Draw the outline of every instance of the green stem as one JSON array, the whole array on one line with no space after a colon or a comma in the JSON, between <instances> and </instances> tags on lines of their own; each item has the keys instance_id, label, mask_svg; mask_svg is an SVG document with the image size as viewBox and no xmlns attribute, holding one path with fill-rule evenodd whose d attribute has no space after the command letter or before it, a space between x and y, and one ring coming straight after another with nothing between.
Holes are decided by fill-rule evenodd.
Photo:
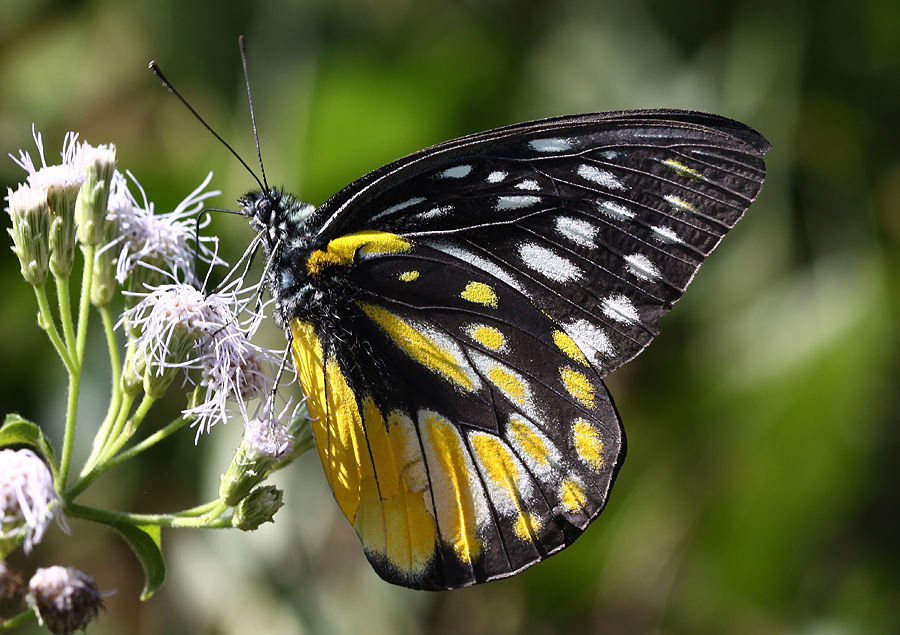
<instances>
[{"instance_id":1,"label":"green stem","mask_svg":"<svg viewBox=\"0 0 900 635\"><path fill-rule=\"evenodd\" d=\"M113 424L122 402L123 394L121 384L122 368L111 314L107 306L98 307L101 317L106 337L111 367L111 393L108 411L94 438L91 452L81 472L80 476L87 474L94 466L99 453L107 442ZM130 342L129 347L134 346Z\"/></svg>"},{"instance_id":2,"label":"green stem","mask_svg":"<svg viewBox=\"0 0 900 635\"><path fill-rule=\"evenodd\" d=\"M201 516L209 513L215 509L220 505L221 501L217 499L201 505L172 514L176 516L187 517L192 517Z\"/></svg>"},{"instance_id":3,"label":"green stem","mask_svg":"<svg viewBox=\"0 0 900 635\"><path fill-rule=\"evenodd\" d=\"M214 511L218 511L218 507L223 507L222 512L212 515L208 514L200 517L186 517L169 514L138 514L101 509L72 503L68 503L64 509L67 516L101 523L107 525L127 524L136 526L151 525L163 527L186 528L220 528L231 527L231 518L220 518L226 508L223 504L219 503Z\"/></svg>"},{"instance_id":4,"label":"green stem","mask_svg":"<svg viewBox=\"0 0 900 635\"><path fill-rule=\"evenodd\" d=\"M73 369L72 361L67 349L60 336L55 323L46 292L46 286L34 287L39 310L39 321L42 328L44 329L68 371L71 373Z\"/></svg>"},{"instance_id":5,"label":"green stem","mask_svg":"<svg viewBox=\"0 0 900 635\"><path fill-rule=\"evenodd\" d=\"M117 416L111 423L105 439L94 448L79 477L73 485L66 490L64 499L71 500L77 496L101 474L105 471L102 457L107 454L109 447L125 427L135 396L125 393L123 397Z\"/></svg>"},{"instance_id":6,"label":"green stem","mask_svg":"<svg viewBox=\"0 0 900 635\"><path fill-rule=\"evenodd\" d=\"M64 488L67 481L74 443L75 431L75 425L77 417L78 396L80 385L80 363L69 375L69 388L67 398L67 402L65 426L65 431L59 476L59 483L61 488Z\"/></svg>"},{"instance_id":7,"label":"green stem","mask_svg":"<svg viewBox=\"0 0 900 635\"><path fill-rule=\"evenodd\" d=\"M68 276L54 276L56 285L57 298L59 307L60 321L62 325L63 333L67 350L71 359L77 360L75 344L76 340L72 313L69 284L69 277Z\"/></svg>"},{"instance_id":8,"label":"green stem","mask_svg":"<svg viewBox=\"0 0 900 635\"><path fill-rule=\"evenodd\" d=\"M122 448L132 437L157 399L149 395L145 394L141 402L132 417L111 436L111 443L109 443L101 455L100 460L101 467L106 470L105 464L109 463Z\"/></svg>"},{"instance_id":9,"label":"green stem","mask_svg":"<svg viewBox=\"0 0 900 635\"><path fill-rule=\"evenodd\" d=\"M188 423L188 420L183 417L179 417L168 424L139 443L136 444L127 450L115 456L107 461L102 468L105 470L114 467L130 459L163 440Z\"/></svg>"},{"instance_id":10,"label":"green stem","mask_svg":"<svg viewBox=\"0 0 900 635\"><path fill-rule=\"evenodd\" d=\"M91 246L83 246L84 266L83 271L77 330L75 334L74 350L70 350L73 366L70 372L69 392L67 400L67 408L63 448L60 466L60 484L63 489L67 481L73 451L79 394L81 369L83 363L90 303L90 293L94 264L94 256L95 248ZM67 307L68 305L68 288L65 292ZM65 330L66 317L62 318ZM58 285L58 289L62 289L62 285ZM59 299L62 307L62 298ZM67 319L71 322L71 316Z\"/></svg>"},{"instance_id":11,"label":"green stem","mask_svg":"<svg viewBox=\"0 0 900 635\"><path fill-rule=\"evenodd\" d=\"M0 632L6 632L25 624L35 618L37 613L30 609L24 611L13 617L0 623Z\"/></svg>"}]
</instances>

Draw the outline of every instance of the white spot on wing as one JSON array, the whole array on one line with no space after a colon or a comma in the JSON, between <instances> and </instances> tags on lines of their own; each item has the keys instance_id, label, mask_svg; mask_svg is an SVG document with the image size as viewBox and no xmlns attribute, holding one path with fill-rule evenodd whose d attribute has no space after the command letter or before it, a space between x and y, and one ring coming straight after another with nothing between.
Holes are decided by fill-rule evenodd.
<instances>
[{"instance_id":1,"label":"white spot on wing","mask_svg":"<svg viewBox=\"0 0 900 635\"><path fill-rule=\"evenodd\" d=\"M601 328L585 319L578 319L564 325L565 330L587 357L596 359L598 355L609 358L615 356L616 351L605 331Z\"/></svg>"},{"instance_id":2,"label":"white spot on wing","mask_svg":"<svg viewBox=\"0 0 900 635\"><path fill-rule=\"evenodd\" d=\"M635 253L624 257L627 264L628 271L640 279L651 281L660 279L660 269L643 254Z\"/></svg>"},{"instance_id":3,"label":"white spot on wing","mask_svg":"<svg viewBox=\"0 0 900 635\"><path fill-rule=\"evenodd\" d=\"M423 197L414 197L402 202L394 205L373 216L371 219L373 221L384 216L388 215L424 201L427 200Z\"/></svg>"},{"instance_id":4,"label":"white spot on wing","mask_svg":"<svg viewBox=\"0 0 900 635\"><path fill-rule=\"evenodd\" d=\"M509 173L502 171L491 171L487 177L487 181L490 183L497 183L503 181Z\"/></svg>"},{"instance_id":5,"label":"white spot on wing","mask_svg":"<svg viewBox=\"0 0 900 635\"><path fill-rule=\"evenodd\" d=\"M633 324L639 322L639 315L636 308L629 298L622 294L608 296L602 300L601 304L602 312L609 318L622 323Z\"/></svg>"},{"instance_id":6,"label":"white spot on wing","mask_svg":"<svg viewBox=\"0 0 900 635\"><path fill-rule=\"evenodd\" d=\"M521 182L515 185L515 189L526 190L539 190L541 185L535 180L529 179Z\"/></svg>"},{"instance_id":7,"label":"white spot on wing","mask_svg":"<svg viewBox=\"0 0 900 635\"><path fill-rule=\"evenodd\" d=\"M682 210L692 212L696 211L696 207L692 204L684 200L673 195L666 195L664 198L665 200L675 207Z\"/></svg>"},{"instance_id":8,"label":"white spot on wing","mask_svg":"<svg viewBox=\"0 0 900 635\"><path fill-rule=\"evenodd\" d=\"M531 206L541 201L540 197L527 195L508 195L508 196L499 196L497 202L495 205L495 210L517 209Z\"/></svg>"},{"instance_id":9,"label":"white spot on wing","mask_svg":"<svg viewBox=\"0 0 900 635\"><path fill-rule=\"evenodd\" d=\"M621 153L620 152L608 150L601 153L601 157L602 157L608 160L611 160L621 155Z\"/></svg>"},{"instance_id":10,"label":"white spot on wing","mask_svg":"<svg viewBox=\"0 0 900 635\"><path fill-rule=\"evenodd\" d=\"M596 183L608 189L617 190L625 190L626 188L617 177L608 171L602 170L595 166L586 164L580 164L577 170L578 175L585 179Z\"/></svg>"},{"instance_id":11,"label":"white spot on wing","mask_svg":"<svg viewBox=\"0 0 900 635\"><path fill-rule=\"evenodd\" d=\"M573 242L582 246L590 248L595 248L594 240L599 231L599 229L587 221L566 216L560 216L555 219L556 228L559 233Z\"/></svg>"},{"instance_id":12,"label":"white spot on wing","mask_svg":"<svg viewBox=\"0 0 900 635\"><path fill-rule=\"evenodd\" d=\"M684 241L670 228L663 226L652 226L651 229L654 233L655 237L664 242L671 243L683 243Z\"/></svg>"},{"instance_id":13,"label":"white spot on wing","mask_svg":"<svg viewBox=\"0 0 900 635\"><path fill-rule=\"evenodd\" d=\"M492 261L480 255L456 245L445 242L437 241L429 244L430 246L442 252L452 256L460 260L486 272L496 278L504 282L527 297L531 297L516 279L510 275L509 271Z\"/></svg>"},{"instance_id":14,"label":"white spot on wing","mask_svg":"<svg viewBox=\"0 0 900 635\"><path fill-rule=\"evenodd\" d=\"M446 169L439 174L438 176L442 178L461 178L467 176L472 170L472 166L468 164L464 164Z\"/></svg>"},{"instance_id":15,"label":"white spot on wing","mask_svg":"<svg viewBox=\"0 0 900 635\"><path fill-rule=\"evenodd\" d=\"M637 214L623 205L613 201L602 201L599 205L600 211L606 215L614 218L627 220L635 217Z\"/></svg>"},{"instance_id":16,"label":"white spot on wing","mask_svg":"<svg viewBox=\"0 0 900 635\"><path fill-rule=\"evenodd\" d=\"M582 272L580 268L569 260L550 249L534 243L524 243L519 246L519 255L525 265L552 280L559 282L568 282L582 277Z\"/></svg>"},{"instance_id":17,"label":"white spot on wing","mask_svg":"<svg viewBox=\"0 0 900 635\"><path fill-rule=\"evenodd\" d=\"M417 215L418 218L423 219L428 219L444 215L452 210L452 206L447 205L445 206L439 206L427 211L421 213Z\"/></svg>"},{"instance_id":18,"label":"white spot on wing","mask_svg":"<svg viewBox=\"0 0 900 635\"><path fill-rule=\"evenodd\" d=\"M547 138L543 139L534 139L529 142L529 146L534 150L540 152L560 152L568 150L572 148L573 144L570 139L560 138Z\"/></svg>"}]
</instances>

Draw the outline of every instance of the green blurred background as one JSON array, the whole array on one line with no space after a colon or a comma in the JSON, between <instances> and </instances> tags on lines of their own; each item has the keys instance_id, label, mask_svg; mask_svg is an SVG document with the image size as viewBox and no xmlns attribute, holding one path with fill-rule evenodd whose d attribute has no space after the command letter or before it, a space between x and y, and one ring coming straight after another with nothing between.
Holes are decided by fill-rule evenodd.
<instances>
[{"instance_id":1,"label":"green blurred background","mask_svg":"<svg viewBox=\"0 0 900 635\"><path fill-rule=\"evenodd\" d=\"M410 151L460 135L523 120L572 112L666 106L714 111L748 122L772 140L768 179L759 201L704 268L649 350L609 380L628 433L630 453L605 513L572 548L509 580L448 593L421 593L393 587L376 578L331 496L314 453L278 475L288 503L274 523L254 533L168 531L164 535L170 579L151 601L140 604L141 568L115 535L75 522L71 539L55 529L23 566L78 565L114 594L93 633L770 633L841 634L900 632L900 420L897 330L900 312L900 5L893 0L634 2L461 0L453 2L323 0L248 2L0 0L0 151L31 149L30 122L44 132L49 156L56 155L65 130L76 130L93 143L115 142L121 167L132 170L162 211L169 210L213 169L222 207L253 186L251 179L145 69L155 58L201 113L252 164L254 156L236 36L247 35L260 135L269 178L316 204L361 174ZM62 371L35 324L33 297L11 252L0 248L0 405L41 422L57 441L64 400ZM85 501L133 511L166 511L211 498L241 430L220 426L195 446L189 430L88 492ZM82 424L105 412L108 376L101 338L94 337L96 356L83 389ZM224 255L234 261L252 236L242 219L222 216L213 228L225 238ZM14 184L24 176L11 161L0 161L0 184Z\"/></svg>"}]
</instances>

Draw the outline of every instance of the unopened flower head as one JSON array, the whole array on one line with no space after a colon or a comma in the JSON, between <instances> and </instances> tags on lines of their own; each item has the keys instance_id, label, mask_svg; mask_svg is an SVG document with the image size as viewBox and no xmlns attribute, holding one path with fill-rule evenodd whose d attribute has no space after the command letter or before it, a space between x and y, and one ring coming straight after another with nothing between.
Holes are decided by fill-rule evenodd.
<instances>
[{"instance_id":1,"label":"unopened flower head","mask_svg":"<svg viewBox=\"0 0 900 635\"><path fill-rule=\"evenodd\" d=\"M5 560L0 560L0 603L9 601L19 593L23 582L22 578L12 569L8 565Z\"/></svg>"},{"instance_id":2,"label":"unopened flower head","mask_svg":"<svg viewBox=\"0 0 900 635\"><path fill-rule=\"evenodd\" d=\"M78 229L78 239L83 245L98 246L105 244L111 240L107 226L107 215L110 186L116 163L115 145L109 144L95 147L83 142L78 147L76 161L82 168L85 179L77 201L76 214Z\"/></svg>"},{"instance_id":3,"label":"unopened flower head","mask_svg":"<svg viewBox=\"0 0 900 635\"><path fill-rule=\"evenodd\" d=\"M0 552L4 553L24 535L24 547L26 552L30 552L34 544L40 542L47 527L60 510L60 500L54 488L53 479L47 464L30 449L0 449Z\"/></svg>"},{"instance_id":4,"label":"unopened flower head","mask_svg":"<svg viewBox=\"0 0 900 635\"><path fill-rule=\"evenodd\" d=\"M76 233L75 232L75 211L77 198L85 178L78 157L77 134L73 132L67 133L64 139L60 164L48 166L45 159L41 134L32 127L32 133L40 156L41 168L36 166L29 153L20 150L18 158L10 155L17 164L28 173L27 181L32 188L45 190L52 218L50 234L50 268L57 275L67 275L71 269L74 259Z\"/></svg>"},{"instance_id":5,"label":"unopened flower head","mask_svg":"<svg viewBox=\"0 0 900 635\"><path fill-rule=\"evenodd\" d=\"M246 421L242 441L233 456L228 469L220 481L220 497L228 506L235 506L250 493L253 488L264 480L287 457L293 453L293 439L288 428L279 418L261 417L253 417Z\"/></svg>"},{"instance_id":6,"label":"unopened flower head","mask_svg":"<svg viewBox=\"0 0 900 635\"><path fill-rule=\"evenodd\" d=\"M12 221L12 226L8 231L13 240L13 251L19 259L21 272L26 281L35 286L44 285L48 275L50 262L50 235L51 217L46 188L40 187L33 187L29 185L20 185L15 191L8 189L6 200L8 204L6 209Z\"/></svg>"},{"instance_id":7,"label":"unopened flower head","mask_svg":"<svg viewBox=\"0 0 900 635\"><path fill-rule=\"evenodd\" d=\"M233 526L244 531L253 531L266 522L274 522L274 515L283 505L283 492L274 485L266 485L254 490L237 504L232 519Z\"/></svg>"},{"instance_id":8,"label":"unopened flower head","mask_svg":"<svg viewBox=\"0 0 900 635\"><path fill-rule=\"evenodd\" d=\"M84 628L96 618L103 606L102 596L94 580L77 569L59 566L38 569L29 582L29 589L26 599L28 606L35 611L41 624L56 634L68 634Z\"/></svg>"},{"instance_id":9,"label":"unopened flower head","mask_svg":"<svg viewBox=\"0 0 900 635\"><path fill-rule=\"evenodd\" d=\"M203 200L221 193L217 191L204 191L212 177L212 173L170 213L154 214L154 204L148 200L145 192L133 175L127 174L140 192L143 201L139 203L129 189L125 177L117 171L114 176L109 204L110 214L118 219L120 232L113 248L118 252L116 279L121 284L126 284L126 291L139 293L164 283L165 271L177 279L190 283L197 283L194 268L195 251L192 245L196 230L208 226L208 219L197 226L196 217L203 206ZM207 264L226 264L216 256L217 236L198 236L197 257Z\"/></svg>"}]
</instances>

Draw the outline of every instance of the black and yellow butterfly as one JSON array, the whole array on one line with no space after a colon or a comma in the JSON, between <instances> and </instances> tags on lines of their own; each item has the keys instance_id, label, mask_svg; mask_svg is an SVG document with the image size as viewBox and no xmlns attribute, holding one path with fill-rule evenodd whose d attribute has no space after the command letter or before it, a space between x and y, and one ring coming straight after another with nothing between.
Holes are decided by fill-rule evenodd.
<instances>
[{"instance_id":1,"label":"black and yellow butterfly","mask_svg":"<svg viewBox=\"0 0 900 635\"><path fill-rule=\"evenodd\" d=\"M360 178L317 208L274 189L247 194L240 203L268 250L268 283L276 301L276 319L290 334L297 374L308 401L318 452L338 504L356 530L373 568L389 582L420 589L450 589L513 575L571 544L603 509L626 450L620 418L601 378L639 354L656 335L658 320L682 294L700 265L758 195L766 172L762 156L771 146L759 132L733 120L693 111L645 110L568 116L515 125L457 139L412 154Z\"/></svg>"}]
</instances>

